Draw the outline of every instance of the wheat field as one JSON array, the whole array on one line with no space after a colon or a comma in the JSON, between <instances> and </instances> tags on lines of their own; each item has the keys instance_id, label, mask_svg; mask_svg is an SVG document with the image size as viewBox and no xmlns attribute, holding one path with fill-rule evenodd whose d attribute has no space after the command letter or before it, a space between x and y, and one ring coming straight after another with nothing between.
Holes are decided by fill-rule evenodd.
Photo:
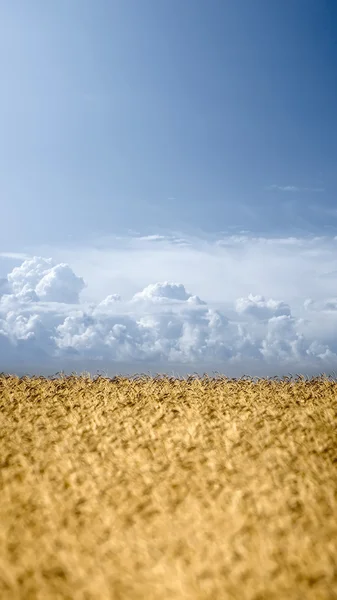
<instances>
[{"instance_id":1,"label":"wheat field","mask_svg":"<svg viewBox=\"0 0 337 600\"><path fill-rule=\"evenodd\" d=\"M314 600L337 599L337 383L326 377L273 380L233 380L222 377L190 377L183 379L156 376L120 377L60 376L51 378L0 375L0 599L134 600L207 600L228 599L249 600L290 599Z\"/></svg>"}]
</instances>

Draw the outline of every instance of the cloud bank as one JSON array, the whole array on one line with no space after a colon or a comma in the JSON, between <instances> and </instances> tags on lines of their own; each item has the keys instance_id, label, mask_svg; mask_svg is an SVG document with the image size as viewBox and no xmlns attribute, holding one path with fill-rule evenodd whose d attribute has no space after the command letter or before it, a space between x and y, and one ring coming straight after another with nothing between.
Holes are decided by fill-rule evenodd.
<instances>
[{"instance_id":1,"label":"cloud bank","mask_svg":"<svg viewBox=\"0 0 337 600\"><path fill-rule=\"evenodd\" d=\"M337 365L337 297L317 300L302 298L303 313L305 318L295 315L289 302L284 299L249 293L235 299L227 313L197 295L198 290L176 281L160 281L150 282L127 298L122 297L115 288L109 294L95 302L86 302L82 297L87 288L84 279L75 273L69 264L38 256L24 260L0 280L0 370L15 372L29 371L54 373L61 369L71 371L103 369L111 373L126 370L137 372L153 369L161 372L221 371L229 376L248 375L277 375L291 372L312 373L332 372ZM229 248L233 239L222 241ZM213 248L220 248L218 241Z\"/></svg>"}]
</instances>

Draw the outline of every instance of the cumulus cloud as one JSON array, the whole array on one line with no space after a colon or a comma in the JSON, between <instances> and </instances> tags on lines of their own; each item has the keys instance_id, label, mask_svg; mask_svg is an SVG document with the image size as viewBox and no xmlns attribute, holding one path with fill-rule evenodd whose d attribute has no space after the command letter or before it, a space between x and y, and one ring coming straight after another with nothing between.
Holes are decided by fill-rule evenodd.
<instances>
[{"instance_id":1,"label":"cumulus cloud","mask_svg":"<svg viewBox=\"0 0 337 600\"><path fill-rule=\"evenodd\" d=\"M145 302L164 303L171 302L189 302L190 304L205 305L206 303L202 301L199 297L191 294L186 291L184 285L180 283L171 283L166 281L162 283L160 282L150 284L141 291L136 293L133 297L132 302L138 302L140 301Z\"/></svg>"},{"instance_id":2,"label":"cumulus cloud","mask_svg":"<svg viewBox=\"0 0 337 600\"><path fill-rule=\"evenodd\" d=\"M107 309L114 308L117 302L121 302L122 298L119 294L109 294L105 299L98 303L97 308L98 309L106 310Z\"/></svg>"},{"instance_id":3,"label":"cumulus cloud","mask_svg":"<svg viewBox=\"0 0 337 600\"><path fill-rule=\"evenodd\" d=\"M51 258L32 257L34 258L26 260L20 266L14 268L7 278L6 283L8 291L12 291L13 295L17 298L36 300L42 300L52 302L75 303L79 302L79 295L86 285L81 277L76 276L68 264L63 263L55 265Z\"/></svg>"},{"instance_id":4,"label":"cumulus cloud","mask_svg":"<svg viewBox=\"0 0 337 600\"><path fill-rule=\"evenodd\" d=\"M79 300L79 294L84 287L84 282L82 278L76 276L68 265L64 264L60 264L51 268L36 285L35 291L39 298L43 300L49 301L69 303L77 303Z\"/></svg>"},{"instance_id":5,"label":"cumulus cloud","mask_svg":"<svg viewBox=\"0 0 337 600\"><path fill-rule=\"evenodd\" d=\"M267 320L273 317L286 316L290 316L291 314L289 305L282 301L271 299L267 299L263 296L249 294L247 298L239 298L236 302L236 309L238 313L256 318L256 319Z\"/></svg>"},{"instance_id":6,"label":"cumulus cloud","mask_svg":"<svg viewBox=\"0 0 337 600\"><path fill-rule=\"evenodd\" d=\"M301 360L306 356L308 345L305 341L303 336L296 331L296 320L288 315L272 316L268 321L266 338L262 342L262 349L261 351L265 358L270 359L289 360Z\"/></svg>"},{"instance_id":7,"label":"cumulus cloud","mask_svg":"<svg viewBox=\"0 0 337 600\"><path fill-rule=\"evenodd\" d=\"M84 365L132 365L134 370L146 370L149 364L156 365L159 371L168 370L171 365L187 365L204 370L220 370L229 375L240 370L244 374L278 374L287 364L301 372L314 368L320 372L337 365L337 350L336 333L329 320L324 324L294 316L289 303L280 298L248 293L237 298L228 312L215 307L188 291L183 283L168 281L148 284L125 300L116 292L117 282L112 282L114 292L97 302L86 303L81 300L81 293L85 288L84 280L73 271L69 264L35 256L14 268L0 284L0 359L3 365L9 365L14 371L29 364L34 358L38 372L48 366L53 373L59 364L79 371ZM327 315L327 311L337 311L331 300L317 304L309 298L304 303L308 314Z\"/></svg>"}]
</instances>

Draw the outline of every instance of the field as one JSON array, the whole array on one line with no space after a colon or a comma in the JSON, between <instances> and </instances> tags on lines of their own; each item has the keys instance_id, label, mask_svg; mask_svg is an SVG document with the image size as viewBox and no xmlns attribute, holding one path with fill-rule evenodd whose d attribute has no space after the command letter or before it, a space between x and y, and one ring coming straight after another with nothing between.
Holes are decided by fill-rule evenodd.
<instances>
[{"instance_id":1,"label":"field","mask_svg":"<svg viewBox=\"0 0 337 600\"><path fill-rule=\"evenodd\" d=\"M233 380L221 378L116 377L63 376L52 379L0 375L0 599L116 600L229 600L337 599L337 383L325 377L309 380Z\"/></svg>"}]
</instances>

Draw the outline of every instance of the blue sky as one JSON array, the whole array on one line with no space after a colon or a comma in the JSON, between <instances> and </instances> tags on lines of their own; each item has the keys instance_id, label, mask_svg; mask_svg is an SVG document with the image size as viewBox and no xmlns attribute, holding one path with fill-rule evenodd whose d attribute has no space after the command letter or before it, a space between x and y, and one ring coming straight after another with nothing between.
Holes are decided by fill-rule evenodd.
<instances>
[{"instance_id":1,"label":"blue sky","mask_svg":"<svg viewBox=\"0 0 337 600\"><path fill-rule=\"evenodd\" d=\"M312 0L277 1L261 0L163 1L143 0L98 0L20 1L2 2L0 33L2 92L0 103L0 125L1 193L6 226L2 240L10 247L53 239L62 243L70 234L80 240L91 234L109 234L132 229L146 233L161 229L220 231L232 226L257 231L321 230L337 226L337 216L329 213L335 206L337 143L337 8L334 1ZM281 191L292 185L297 191Z\"/></svg>"},{"instance_id":2,"label":"blue sky","mask_svg":"<svg viewBox=\"0 0 337 600\"><path fill-rule=\"evenodd\" d=\"M287 343L290 362L295 345L298 359L329 356L329 369L337 358L331 338L335 331L335 249L337 230L337 4L326 0L183 0L97 0L30 0L2 1L0 11L0 55L2 83L0 102L0 187L2 214L0 245L0 334L5 338L3 356L12 355L11 369L44 352L46 365L51 355L71 351L91 361L89 350L108 361L142 359L145 366L160 358L179 365L179 360L223 360L225 339L232 359L241 360L270 358L269 370L277 365ZM88 311L112 294L121 294L127 304L112 299L108 309L117 311L111 326L119 325L116 314L135 314L124 322L129 341L110 342L122 334L103 330L100 319L88 327ZM228 336L205 306L231 314L231 322L258 317L259 325L246 322L247 332ZM169 319L172 303L188 302L175 325ZM140 321L164 303L171 307L145 324ZM305 334L299 332L308 316L311 324ZM83 314L76 320L67 303ZM185 296L173 282L186 286ZM143 293L141 305L132 299ZM309 336L304 350L301 335Z\"/></svg>"}]
</instances>

